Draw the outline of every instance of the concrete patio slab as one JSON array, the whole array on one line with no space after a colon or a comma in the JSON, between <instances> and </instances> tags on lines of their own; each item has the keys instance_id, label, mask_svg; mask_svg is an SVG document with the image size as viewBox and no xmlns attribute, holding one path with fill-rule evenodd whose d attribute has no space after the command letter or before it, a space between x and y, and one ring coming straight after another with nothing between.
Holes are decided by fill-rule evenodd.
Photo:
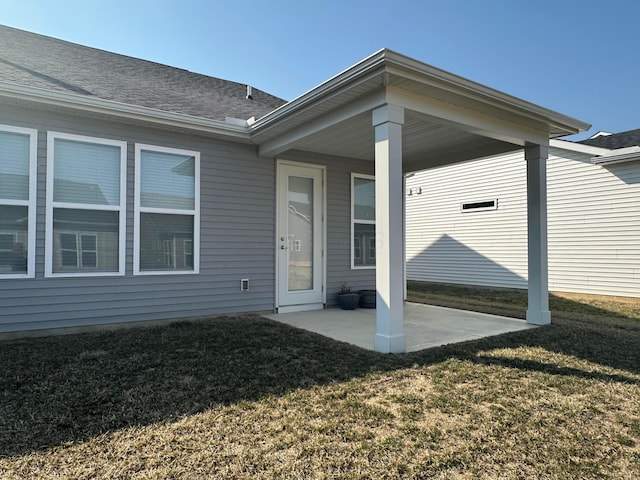
<instances>
[{"instance_id":1,"label":"concrete patio slab","mask_svg":"<svg viewBox=\"0 0 640 480\"><path fill-rule=\"evenodd\" d=\"M536 327L523 320L487 314L427 305L405 302L404 307L404 330L406 337L407 353L432 347L482 338ZM374 338L376 331L376 322L375 309L359 309L348 311L335 308L321 310L265 315L266 318L320 334L336 340L346 342L365 349L374 350Z\"/></svg>"}]
</instances>

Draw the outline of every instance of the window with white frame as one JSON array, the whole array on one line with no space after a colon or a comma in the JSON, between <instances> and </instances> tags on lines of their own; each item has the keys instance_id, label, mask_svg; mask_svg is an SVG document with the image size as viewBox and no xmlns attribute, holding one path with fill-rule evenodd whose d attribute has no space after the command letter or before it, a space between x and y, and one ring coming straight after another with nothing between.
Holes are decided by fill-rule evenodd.
<instances>
[{"instance_id":1,"label":"window with white frame","mask_svg":"<svg viewBox=\"0 0 640 480\"><path fill-rule=\"evenodd\" d=\"M148 145L136 144L136 168L134 258L134 274L180 273L199 273L199 173L200 153L196 152Z\"/></svg>"},{"instance_id":2,"label":"window with white frame","mask_svg":"<svg viewBox=\"0 0 640 480\"><path fill-rule=\"evenodd\" d=\"M0 278L33 278L35 267L35 224L37 131L33 129L0 125Z\"/></svg>"},{"instance_id":3,"label":"window with white frame","mask_svg":"<svg viewBox=\"0 0 640 480\"><path fill-rule=\"evenodd\" d=\"M48 132L47 168L47 218L45 260L45 276L108 275L124 275L125 261L126 155L126 142L52 132Z\"/></svg>"},{"instance_id":4,"label":"window with white frame","mask_svg":"<svg viewBox=\"0 0 640 480\"><path fill-rule=\"evenodd\" d=\"M351 254L352 262L352 268L375 268L375 181L373 176L358 174L351 174L352 238L352 250Z\"/></svg>"}]
</instances>

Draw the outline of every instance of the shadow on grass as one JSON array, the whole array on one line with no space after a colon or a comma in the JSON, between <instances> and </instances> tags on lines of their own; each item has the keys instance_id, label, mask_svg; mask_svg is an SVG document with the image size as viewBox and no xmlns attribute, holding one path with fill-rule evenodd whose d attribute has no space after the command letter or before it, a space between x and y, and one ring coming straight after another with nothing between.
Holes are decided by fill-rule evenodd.
<instances>
[{"instance_id":1,"label":"shadow on grass","mask_svg":"<svg viewBox=\"0 0 640 480\"><path fill-rule=\"evenodd\" d=\"M640 372L640 322L628 322L627 328L562 320L550 326L402 355L381 355L251 315L217 318L202 322L172 324L167 326L54 337L17 340L0 343L0 363L3 367L0 377L0 456L18 455L69 442L80 442L99 434L128 427L170 421L217 406L258 399L268 395L281 395L294 389L345 381L376 371L390 371L414 365L429 365L452 358L502 365L525 370L625 382L637 381L622 375L605 375L530 361L483 357L478 354L489 349L537 346L636 374Z\"/></svg>"},{"instance_id":2,"label":"shadow on grass","mask_svg":"<svg viewBox=\"0 0 640 480\"><path fill-rule=\"evenodd\" d=\"M17 340L0 343L0 363L3 367L0 376L0 456L16 455L68 442L78 442L98 434L130 426L169 421L216 406L260 398L267 395L280 395L293 389L343 381L376 370L397 368L403 363L399 357L379 355L251 315L215 318L209 321L177 323L161 327Z\"/></svg>"}]
</instances>

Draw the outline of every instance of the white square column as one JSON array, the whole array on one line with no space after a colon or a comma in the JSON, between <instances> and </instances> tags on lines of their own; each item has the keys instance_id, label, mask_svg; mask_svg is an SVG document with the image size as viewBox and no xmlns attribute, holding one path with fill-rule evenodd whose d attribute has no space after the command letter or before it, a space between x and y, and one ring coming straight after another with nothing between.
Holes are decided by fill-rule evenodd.
<instances>
[{"instance_id":1,"label":"white square column","mask_svg":"<svg viewBox=\"0 0 640 480\"><path fill-rule=\"evenodd\" d=\"M406 343L403 326L404 272L403 191L402 146L402 126L404 122L404 109L394 105L386 105L373 110L372 121L375 131L376 258L376 332L374 347L376 351L384 353L401 353L406 351Z\"/></svg>"},{"instance_id":2,"label":"white square column","mask_svg":"<svg viewBox=\"0 0 640 480\"><path fill-rule=\"evenodd\" d=\"M549 308L548 281L547 220L547 189L546 166L548 155L548 146L536 145L525 146L525 158L527 166L527 201L528 235L528 306L526 317L528 323L538 325L544 325L552 323Z\"/></svg>"}]
</instances>

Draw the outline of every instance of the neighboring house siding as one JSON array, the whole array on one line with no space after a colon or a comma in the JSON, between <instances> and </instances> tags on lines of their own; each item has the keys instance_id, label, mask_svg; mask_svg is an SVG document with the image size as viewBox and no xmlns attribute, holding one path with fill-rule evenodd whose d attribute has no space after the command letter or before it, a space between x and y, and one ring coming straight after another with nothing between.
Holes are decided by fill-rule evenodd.
<instances>
[{"instance_id":1,"label":"neighboring house siding","mask_svg":"<svg viewBox=\"0 0 640 480\"><path fill-rule=\"evenodd\" d=\"M0 124L38 128L38 175L36 265L36 279L0 279L0 332L7 331L160 319L193 317L234 312L270 310L274 308L274 258L275 162L265 159L257 159L255 146L230 143L182 133L151 129L88 118L78 118L57 112L20 109L4 105L0 111ZM127 141L126 275L119 277L44 278L46 156L47 130ZM201 155L201 237L200 274L158 275L133 276L134 182L134 143L140 143L198 151ZM240 292L240 278L250 279L250 291Z\"/></svg>"},{"instance_id":2,"label":"neighboring house siding","mask_svg":"<svg viewBox=\"0 0 640 480\"><path fill-rule=\"evenodd\" d=\"M526 164L520 152L421 172L407 179L407 188L422 187L422 194L407 197L407 279L450 283L522 288L527 288L526 199ZM590 155L552 148L548 164L548 204L549 290L640 297L640 165L635 162L604 167L591 164ZM488 200L498 198L498 209L468 213L460 213L460 202Z\"/></svg>"},{"instance_id":3,"label":"neighboring house siding","mask_svg":"<svg viewBox=\"0 0 640 480\"><path fill-rule=\"evenodd\" d=\"M548 173L549 237L549 286L550 290L640 297L640 161L608 166L598 166L591 164L589 156L564 151L563 158L554 157L549 163Z\"/></svg>"},{"instance_id":4,"label":"neighboring house siding","mask_svg":"<svg viewBox=\"0 0 640 480\"><path fill-rule=\"evenodd\" d=\"M527 261L526 212L525 164L521 155L513 154L505 156L458 164L419 172L407 179L406 190L414 189L414 193L406 197L407 279L447 283L526 288ZM461 212L461 203L486 201L498 199L498 210ZM416 192L417 187L421 189L421 193Z\"/></svg>"}]
</instances>

